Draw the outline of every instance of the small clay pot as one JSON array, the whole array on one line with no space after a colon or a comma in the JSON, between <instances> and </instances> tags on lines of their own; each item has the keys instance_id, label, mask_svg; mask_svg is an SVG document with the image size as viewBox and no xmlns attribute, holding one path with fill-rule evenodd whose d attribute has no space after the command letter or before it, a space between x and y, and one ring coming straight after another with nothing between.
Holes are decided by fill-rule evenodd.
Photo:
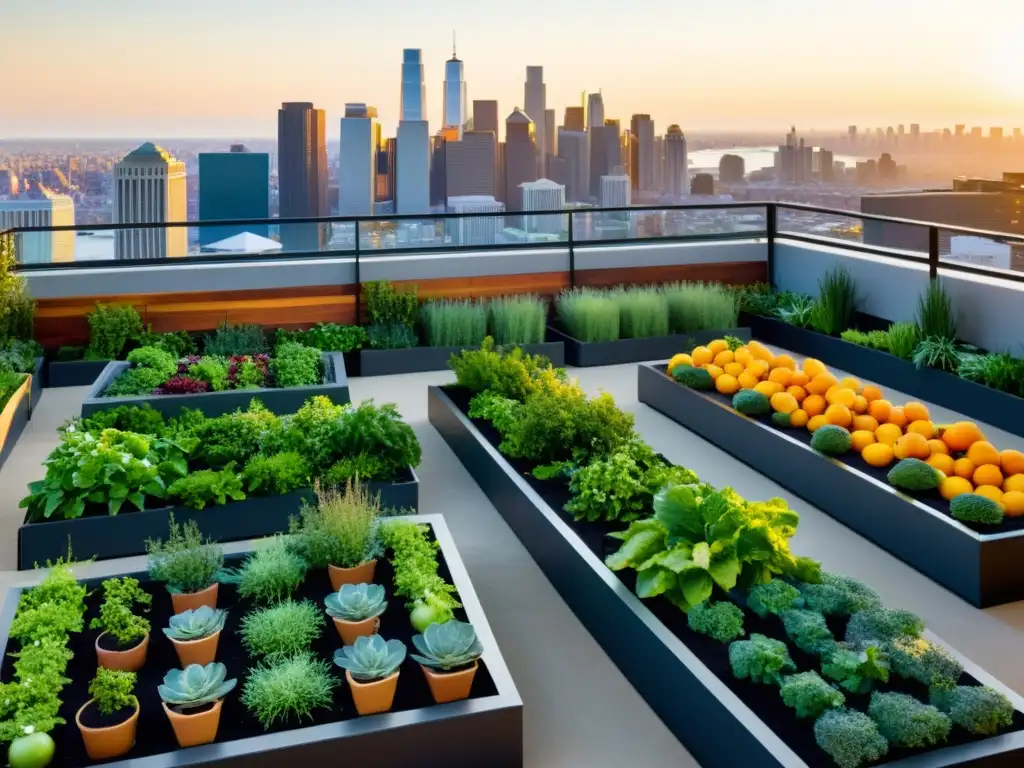
<instances>
[{"instance_id":1,"label":"small clay pot","mask_svg":"<svg viewBox=\"0 0 1024 768\"><path fill-rule=\"evenodd\" d=\"M221 630L218 631L204 638L190 641L183 641L170 638L174 646L183 669L191 664L207 665L215 660Z\"/></svg>"},{"instance_id":2,"label":"small clay pot","mask_svg":"<svg viewBox=\"0 0 1024 768\"><path fill-rule=\"evenodd\" d=\"M338 592L343 584L353 584L372 583L374 576L377 560L373 559L353 568L343 568L328 564L328 571L333 590Z\"/></svg>"},{"instance_id":3,"label":"small clay pot","mask_svg":"<svg viewBox=\"0 0 1024 768\"><path fill-rule=\"evenodd\" d=\"M465 669L452 672L443 672L420 664L426 678L435 702L439 704L466 699L469 695L478 666L478 661L474 661L472 665Z\"/></svg>"},{"instance_id":4,"label":"small clay pot","mask_svg":"<svg viewBox=\"0 0 1024 768\"><path fill-rule=\"evenodd\" d=\"M223 699L214 702L212 707L204 711L190 714L177 712L170 708L166 703L162 703L165 712L171 724L180 747L184 748L194 746L212 743L216 738L220 719Z\"/></svg>"},{"instance_id":5,"label":"small clay pot","mask_svg":"<svg viewBox=\"0 0 1024 768\"><path fill-rule=\"evenodd\" d=\"M380 680L369 682L361 682L354 679L350 671L346 670L346 678L350 687L357 712L361 715L367 715L391 711L395 694L400 670L397 670L387 677Z\"/></svg>"},{"instance_id":6,"label":"small clay pot","mask_svg":"<svg viewBox=\"0 0 1024 768\"><path fill-rule=\"evenodd\" d=\"M190 593L183 593L171 594L172 607L175 614L180 614L187 610L193 610L202 606L208 606L216 609L219 590L219 583L216 582L201 591Z\"/></svg>"},{"instance_id":7,"label":"small clay pot","mask_svg":"<svg viewBox=\"0 0 1024 768\"><path fill-rule=\"evenodd\" d=\"M97 637L95 645L99 666L114 670L136 672L144 666L147 656L150 637L148 631L141 641L134 647L124 651L108 650L101 647L100 640L108 632L103 632Z\"/></svg>"},{"instance_id":8,"label":"small clay pot","mask_svg":"<svg viewBox=\"0 0 1024 768\"><path fill-rule=\"evenodd\" d=\"M379 630L380 622L379 617L375 617L358 622L347 621L336 617L332 617L338 633L342 640L345 646L353 646L357 638L364 636L370 636L376 634Z\"/></svg>"},{"instance_id":9,"label":"small clay pot","mask_svg":"<svg viewBox=\"0 0 1024 768\"><path fill-rule=\"evenodd\" d=\"M136 740L136 736L139 708L137 703L133 714L126 720L113 726L96 728L88 727L82 724L81 717L86 708L94 703L96 699L90 699L76 713L76 723L81 733L87 754L94 761L118 757L128 752L133 746Z\"/></svg>"}]
</instances>

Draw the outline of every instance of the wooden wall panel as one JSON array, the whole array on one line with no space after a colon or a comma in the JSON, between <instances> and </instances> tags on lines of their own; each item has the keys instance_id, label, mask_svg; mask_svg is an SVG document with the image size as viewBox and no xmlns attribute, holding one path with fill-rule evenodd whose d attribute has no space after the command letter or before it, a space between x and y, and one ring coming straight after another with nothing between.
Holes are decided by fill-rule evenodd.
<instances>
[{"instance_id":1,"label":"wooden wall panel","mask_svg":"<svg viewBox=\"0 0 1024 768\"><path fill-rule=\"evenodd\" d=\"M715 282L734 285L743 285L767 281L767 262L752 262L701 263L681 265L644 267L626 267L577 271L577 285L596 287L608 287L627 283L632 284L660 283L682 281L692 281Z\"/></svg>"}]
</instances>

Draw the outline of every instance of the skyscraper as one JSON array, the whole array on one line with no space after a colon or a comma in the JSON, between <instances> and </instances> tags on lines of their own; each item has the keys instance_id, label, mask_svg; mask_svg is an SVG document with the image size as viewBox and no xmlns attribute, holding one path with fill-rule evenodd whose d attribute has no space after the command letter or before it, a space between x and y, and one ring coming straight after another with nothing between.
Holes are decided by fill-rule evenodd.
<instances>
[{"instance_id":1,"label":"skyscraper","mask_svg":"<svg viewBox=\"0 0 1024 768\"><path fill-rule=\"evenodd\" d=\"M57 193L39 184L27 184L24 190L6 199L0 199L0 230L16 227L46 227L71 226L75 224L74 201L69 196ZM15 242L17 261L22 264L66 263L74 260L75 231L17 233Z\"/></svg>"},{"instance_id":2,"label":"skyscraper","mask_svg":"<svg viewBox=\"0 0 1024 768\"><path fill-rule=\"evenodd\" d=\"M129 153L114 166L114 202L112 222L116 224L183 222L187 220L186 166L161 148L148 141ZM179 257L187 255L187 229L183 227L161 227L146 229L124 229L116 231L115 258L122 260L132 260Z\"/></svg>"},{"instance_id":3,"label":"skyscraper","mask_svg":"<svg viewBox=\"0 0 1024 768\"><path fill-rule=\"evenodd\" d=\"M606 175L600 178L600 190L599 205L603 208L609 208L628 207L631 203L631 181L629 177L624 175Z\"/></svg>"},{"instance_id":4,"label":"skyscraper","mask_svg":"<svg viewBox=\"0 0 1024 768\"><path fill-rule=\"evenodd\" d=\"M605 121L604 112L603 96L600 91L589 95L587 105L587 128L602 127Z\"/></svg>"},{"instance_id":5,"label":"skyscraper","mask_svg":"<svg viewBox=\"0 0 1024 768\"><path fill-rule=\"evenodd\" d=\"M556 114L554 109L546 109L544 113L544 128L545 148L546 156L557 156ZM547 163L547 157L545 157L545 163Z\"/></svg>"},{"instance_id":6,"label":"skyscraper","mask_svg":"<svg viewBox=\"0 0 1024 768\"><path fill-rule=\"evenodd\" d=\"M467 96L463 62L456 56L454 33L453 36L453 56L445 65L445 77L443 89L443 128L455 131L458 139L462 137L463 127L467 120Z\"/></svg>"},{"instance_id":7,"label":"skyscraper","mask_svg":"<svg viewBox=\"0 0 1024 768\"><path fill-rule=\"evenodd\" d=\"M447 221L446 225L448 236L452 238L453 243L459 245L489 245L497 242L497 236L504 227L504 216L471 216ZM501 212L505 210L504 204L496 201L493 196L480 195L482 196L456 196L448 198L447 208L450 213L480 214Z\"/></svg>"},{"instance_id":8,"label":"skyscraper","mask_svg":"<svg viewBox=\"0 0 1024 768\"><path fill-rule=\"evenodd\" d=\"M611 175L623 174L623 165L621 131L620 121L616 119L605 119L605 126L604 139L606 158L605 166Z\"/></svg>"},{"instance_id":9,"label":"skyscraper","mask_svg":"<svg viewBox=\"0 0 1024 768\"><path fill-rule=\"evenodd\" d=\"M395 201L395 211L400 214L421 214L430 212L431 139L427 120L404 120L399 123L397 134Z\"/></svg>"},{"instance_id":10,"label":"skyscraper","mask_svg":"<svg viewBox=\"0 0 1024 768\"><path fill-rule=\"evenodd\" d=\"M498 102L495 100L473 100L473 131L490 131L494 133L497 141L499 130Z\"/></svg>"},{"instance_id":11,"label":"skyscraper","mask_svg":"<svg viewBox=\"0 0 1024 768\"><path fill-rule=\"evenodd\" d=\"M558 130L558 147L559 157L567 161L566 197L570 202L585 202L590 200L590 166L588 148L588 135L583 131L563 128Z\"/></svg>"},{"instance_id":12,"label":"skyscraper","mask_svg":"<svg viewBox=\"0 0 1024 768\"><path fill-rule=\"evenodd\" d=\"M585 110L582 105L577 107L565 107L564 126L565 130L582 132L586 130L585 121Z\"/></svg>"},{"instance_id":13,"label":"skyscraper","mask_svg":"<svg viewBox=\"0 0 1024 768\"><path fill-rule=\"evenodd\" d=\"M461 141L445 142L444 168L446 183L446 196L449 201L454 198L487 196L494 197L496 188L496 160L497 144L495 134L489 131L474 131L465 132Z\"/></svg>"},{"instance_id":14,"label":"skyscraper","mask_svg":"<svg viewBox=\"0 0 1024 768\"><path fill-rule=\"evenodd\" d=\"M360 103L348 103L345 107L345 116L341 119L338 179L339 189L338 214L344 216L373 216L376 188L376 156L378 145L377 108Z\"/></svg>"},{"instance_id":15,"label":"skyscraper","mask_svg":"<svg viewBox=\"0 0 1024 768\"><path fill-rule=\"evenodd\" d=\"M602 93L598 92L590 94L587 101L587 127L589 146L590 178L590 196L596 199L600 198L601 186L601 177L609 174L611 169L607 167L607 154L605 149L604 132L604 109Z\"/></svg>"},{"instance_id":16,"label":"skyscraper","mask_svg":"<svg viewBox=\"0 0 1024 768\"><path fill-rule=\"evenodd\" d=\"M269 219L269 190L270 154L250 152L244 144L231 145L230 152L200 153L198 157L199 179L199 220ZM268 225L247 225L231 227L202 227L198 229L199 242L202 247L247 231L265 238L269 236Z\"/></svg>"},{"instance_id":17,"label":"skyscraper","mask_svg":"<svg viewBox=\"0 0 1024 768\"><path fill-rule=\"evenodd\" d=\"M655 133L654 124L649 114L633 114L630 131L631 136L630 175L633 189L639 191L653 191L655 187Z\"/></svg>"},{"instance_id":18,"label":"skyscraper","mask_svg":"<svg viewBox=\"0 0 1024 768\"><path fill-rule=\"evenodd\" d=\"M401 121L417 121L426 120L426 109L424 67L422 61L422 51L418 49L404 49L401 76Z\"/></svg>"},{"instance_id":19,"label":"skyscraper","mask_svg":"<svg viewBox=\"0 0 1024 768\"><path fill-rule=\"evenodd\" d=\"M666 168L665 191L670 195L677 198L685 196L689 193L689 183L687 145L686 139L679 125L673 124L668 129L665 139L665 162Z\"/></svg>"},{"instance_id":20,"label":"skyscraper","mask_svg":"<svg viewBox=\"0 0 1024 768\"><path fill-rule=\"evenodd\" d=\"M520 187L523 183L531 182L537 180L537 154L538 150L535 139L535 125L526 112L516 107L506 120L505 164L505 197L506 207L510 210L521 210L522 198Z\"/></svg>"},{"instance_id":21,"label":"skyscraper","mask_svg":"<svg viewBox=\"0 0 1024 768\"><path fill-rule=\"evenodd\" d=\"M522 197L522 211L562 211L565 207L565 187L548 179L541 179L531 182L525 182L520 185ZM566 217L560 213L545 215L528 215L524 217L524 230L529 233L559 234L566 228L565 221Z\"/></svg>"},{"instance_id":22,"label":"skyscraper","mask_svg":"<svg viewBox=\"0 0 1024 768\"><path fill-rule=\"evenodd\" d=\"M294 102L283 104L278 113L278 159L279 214L282 218L321 217L329 215L327 188L326 121L324 110L314 108L313 103ZM287 250L319 250L328 240L328 226L315 224L281 226L282 246Z\"/></svg>"},{"instance_id":23,"label":"skyscraper","mask_svg":"<svg viewBox=\"0 0 1024 768\"><path fill-rule=\"evenodd\" d=\"M719 164L719 180L724 183L742 183L745 177L745 161L742 156L734 154L724 154L721 158Z\"/></svg>"},{"instance_id":24,"label":"skyscraper","mask_svg":"<svg viewBox=\"0 0 1024 768\"><path fill-rule=\"evenodd\" d=\"M534 123L537 155L537 177L543 175L545 158L548 151L546 143L545 132L546 88L543 78L543 66L527 66L525 89L524 107L526 113Z\"/></svg>"}]
</instances>

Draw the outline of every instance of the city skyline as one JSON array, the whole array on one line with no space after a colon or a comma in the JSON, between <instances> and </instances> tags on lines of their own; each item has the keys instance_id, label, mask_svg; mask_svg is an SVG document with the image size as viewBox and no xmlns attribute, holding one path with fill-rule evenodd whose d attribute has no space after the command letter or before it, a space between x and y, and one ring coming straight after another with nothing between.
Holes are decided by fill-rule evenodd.
<instances>
[{"instance_id":1,"label":"city skyline","mask_svg":"<svg viewBox=\"0 0 1024 768\"><path fill-rule=\"evenodd\" d=\"M568 0L556 8L535 0L523 0L512 13L459 0L450 0L445 14L402 0L385 15L321 0L295 0L286 7L258 0L245 5L245 14L193 0L180 0L172 9L108 0L83 5L65 0L52 0L45 16L25 2L5 10L6 27L26 39L46 37L48 55L32 58L32 77L13 78L0 117L0 135L12 138L80 138L141 136L230 138L273 136L275 111L281 102L312 101L333 121L341 118L346 102L376 105L386 134L394 135L399 120L401 50L418 47L423 53L427 115L432 133L441 127L444 69L455 29L470 100L496 99L504 116L523 103L523 76L527 66L543 66L547 107L560 111L579 102L581 92L602 91L609 115L650 114L656 125L680 124L684 130L760 130L790 122L832 130L847 124L972 122L987 125L1018 125L1024 112L1024 55L1015 50L1011 31L1024 21L1024 11L995 0L972 3L972 16L992 23L966 26L956 0L908 0L900 5L864 0L854 8L824 10L806 0L788 2L787 13L745 2L743 9L690 7L661 0L650 0L642 14L623 21L622 7L603 0ZM0 51L0 67L15 72L24 50L12 45ZM119 55L99 55L96 35L107 36ZM577 34L581 17L590 31L605 29L607 34ZM144 66L123 66L134 57ZM544 115L529 116L543 126Z\"/></svg>"}]
</instances>

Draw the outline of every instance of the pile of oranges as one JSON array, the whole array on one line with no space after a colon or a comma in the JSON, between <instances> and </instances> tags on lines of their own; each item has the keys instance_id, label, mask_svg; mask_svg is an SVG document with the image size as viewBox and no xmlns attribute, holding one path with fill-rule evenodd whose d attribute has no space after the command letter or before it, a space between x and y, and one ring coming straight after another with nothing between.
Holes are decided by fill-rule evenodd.
<instances>
[{"instance_id":1,"label":"pile of oranges","mask_svg":"<svg viewBox=\"0 0 1024 768\"><path fill-rule=\"evenodd\" d=\"M1002 505L1007 516L1024 516L1024 453L1014 450L996 450L972 421L943 425L932 422L927 406L914 401L897 406L884 399L880 390L850 377L839 379L819 360L807 358L800 367L789 354L777 355L755 340L731 350L728 341L721 339L671 358L669 370L681 364L707 369L720 393L731 395L742 389L753 389L768 397L774 412L788 415L789 427L804 427L813 432L827 423L841 427L851 432L852 447L870 466L882 468L899 459L914 458L926 461L947 475L938 490L947 501L963 493L978 493Z\"/></svg>"}]
</instances>

